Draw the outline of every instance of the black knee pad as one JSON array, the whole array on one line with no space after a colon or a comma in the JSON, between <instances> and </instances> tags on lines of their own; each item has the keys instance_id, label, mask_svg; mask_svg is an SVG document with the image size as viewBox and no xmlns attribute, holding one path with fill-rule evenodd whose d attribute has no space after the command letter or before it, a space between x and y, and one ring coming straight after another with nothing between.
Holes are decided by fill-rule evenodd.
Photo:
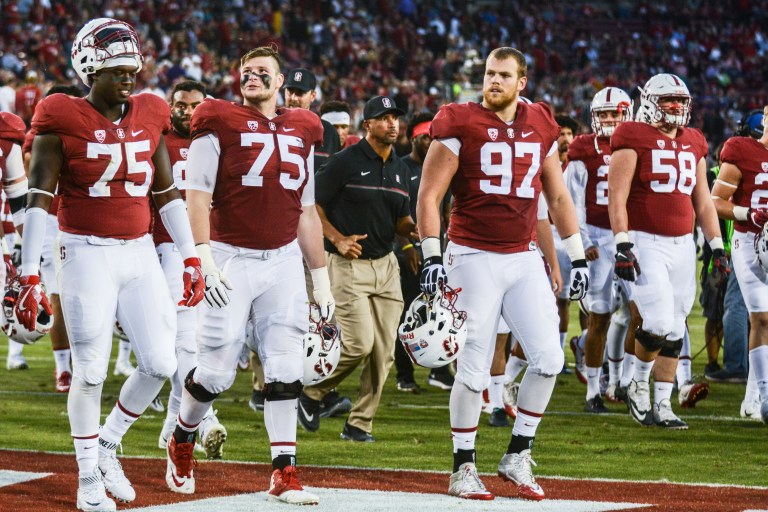
<instances>
[{"instance_id":1,"label":"black knee pad","mask_svg":"<svg viewBox=\"0 0 768 512\"><path fill-rule=\"evenodd\" d=\"M659 350L663 347L667 340L666 339L652 334L645 331L640 328L638 328L635 334L636 338L645 349L650 352L655 352Z\"/></svg>"},{"instance_id":2,"label":"black knee pad","mask_svg":"<svg viewBox=\"0 0 768 512\"><path fill-rule=\"evenodd\" d=\"M200 402L206 403L207 402L211 402L219 396L219 393L213 393L205 389L201 384L194 382L193 377L196 368L193 368L186 377L184 382L185 388L194 398Z\"/></svg>"},{"instance_id":3,"label":"black knee pad","mask_svg":"<svg viewBox=\"0 0 768 512\"><path fill-rule=\"evenodd\" d=\"M303 388L302 381L298 380L291 383L275 382L266 383L264 386L264 396L266 401L276 401L293 400L298 398Z\"/></svg>"},{"instance_id":4,"label":"black knee pad","mask_svg":"<svg viewBox=\"0 0 768 512\"><path fill-rule=\"evenodd\" d=\"M683 339L678 339L676 340L666 340L659 353L660 356L668 357L673 358L678 358L682 348L683 344Z\"/></svg>"}]
</instances>

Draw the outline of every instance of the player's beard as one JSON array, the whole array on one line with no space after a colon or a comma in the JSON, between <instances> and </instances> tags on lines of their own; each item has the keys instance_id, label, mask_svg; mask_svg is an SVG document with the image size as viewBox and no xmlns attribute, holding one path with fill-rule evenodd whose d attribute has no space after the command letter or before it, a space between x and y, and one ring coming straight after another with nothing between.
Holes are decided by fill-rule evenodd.
<instances>
[{"instance_id":1,"label":"player's beard","mask_svg":"<svg viewBox=\"0 0 768 512\"><path fill-rule=\"evenodd\" d=\"M244 93L244 99L249 103L254 104L258 104L269 100L274 96L274 91L270 88L263 88L252 92Z\"/></svg>"},{"instance_id":2,"label":"player's beard","mask_svg":"<svg viewBox=\"0 0 768 512\"><path fill-rule=\"evenodd\" d=\"M484 101L489 108L494 111L500 111L505 109L517 101L518 97L518 93L514 91L493 95L484 91L483 96Z\"/></svg>"},{"instance_id":3,"label":"player's beard","mask_svg":"<svg viewBox=\"0 0 768 512\"><path fill-rule=\"evenodd\" d=\"M184 118L178 118L172 115L171 120L173 129L180 135L185 138L190 138L190 127L189 120Z\"/></svg>"}]
</instances>

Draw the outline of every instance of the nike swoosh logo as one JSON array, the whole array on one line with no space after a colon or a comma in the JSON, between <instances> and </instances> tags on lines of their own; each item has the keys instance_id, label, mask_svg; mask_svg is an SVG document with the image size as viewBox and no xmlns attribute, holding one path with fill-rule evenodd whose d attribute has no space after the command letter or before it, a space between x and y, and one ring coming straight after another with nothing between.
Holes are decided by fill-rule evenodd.
<instances>
[{"instance_id":1,"label":"nike swoosh logo","mask_svg":"<svg viewBox=\"0 0 768 512\"><path fill-rule=\"evenodd\" d=\"M85 501L86 504L92 507L97 507L101 505L101 503L99 502L91 502Z\"/></svg>"},{"instance_id":2,"label":"nike swoosh logo","mask_svg":"<svg viewBox=\"0 0 768 512\"><path fill-rule=\"evenodd\" d=\"M415 176L411 177L411 179L412 181L418 179L418 176Z\"/></svg>"},{"instance_id":3,"label":"nike swoosh logo","mask_svg":"<svg viewBox=\"0 0 768 512\"><path fill-rule=\"evenodd\" d=\"M96 446L88 446L83 448L85 449L83 450L86 450L94 448Z\"/></svg>"},{"instance_id":4,"label":"nike swoosh logo","mask_svg":"<svg viewBox=\"0 0 768 512\"><path fill-rule=\"evenodd\" d=\"M183 482L179 482L176 477L173 471L172 474L172 479L175 485L179 488L181 488L184 484Z\"/></svg>"},{"instance_id":5,"label":"nike swoosh logo","mask_svg":"<svg viewBox=\"0 0 768 512\"><path fill-rule=\"evenodd\" d=\"M144 130L133 131L132 129L132 136L134 136L134 137L142 133Z\"/></svg>"},{"instance_id":6,"label":"nike swoosh logo","mask_svg":"<svg viewBox=\"0 0 768 512\"><path fill-rule=\"evenodd\" d=\"M283 130L286 132L291 132L295 130L295 128L289 128L283 127Z\"/></svg>"},{"instance_id":7,"label":"nike swoosh logo","mask_svg":"<svg viewBox=\"0 0 768 512\"><path fill-rule=\"evenodd\" d=\"M690 145L682 145L682 149L687 149L691 147Z\"/></svg>"},{"instance_id":8,"label":"nike swoosh logo","mask_svg":"<svg viewBox=\"0 0 768 512\"><path fill-rule=\"evenodd\" d=\"M361 176L364 176L369 174L373 171L370 171L366 172L361 172Z\"/></svg>"},{"instance_id":9,"label":"nike swoosh logo","mask_svg":"<svg viewBox=\"0 0 768 512\"><path fill-rule=\"evenodd\" d=\"M27 308L25 307L23 302L21 302L18 307L18 311L21 312L23 312L27 310Z\"/></svg>"},{"instance_id":10,"label":"nike swoosh logo","mask_svg":"<svg viewBox=\"0 0 768 512\"><path fill-rule=\"evenodd\" d=\"M306 417L309 422L313 421L314 415L315 414L309 415L306 410L301 403L299 405L301 408L303 413Z\"/></svg>"},{"instance_id":11,"label":"nike swoosh logo","mask_svg":"<svg viewBox=\"0 0 768 512\"><path fill-rule=\"evenodd\" d=\"M524 138L526 138L535 132L532 131L530 132L522 132L521 135Z\"/></svg>"}]
</instances>

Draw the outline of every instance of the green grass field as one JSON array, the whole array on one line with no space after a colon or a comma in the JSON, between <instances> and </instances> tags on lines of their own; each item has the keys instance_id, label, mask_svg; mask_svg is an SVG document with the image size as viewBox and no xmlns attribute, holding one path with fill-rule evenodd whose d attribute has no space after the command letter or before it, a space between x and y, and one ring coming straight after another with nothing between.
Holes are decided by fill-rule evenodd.
<instances>
[{"instance_id":1,"label":"green grass field","mask_svg":"<svg viewBox=\"0 0 768 512\"><path fill-rule=\"evenodd\" d=\"M585 388L574 375L560 376L550 407L538 431L534 457L538 465L535 474L583 478L598 478L753 485L768 486L768 454L767 447L768 428L761 423L739 419L739 408L744 392L744 385L712 384L709 398L692 410L677 411L690 425L689 431L667 432L657 428L643 428L633 422L623 406L609 405L614 414L593 417L582 412ZM452 449L447 405L449 393L426 386L426 369L417 371L417 380L425 390L417 396L396 391L394 377L390 377L374 426L375 444L358 444L339 440L344 418L323 419L319 433L299 432L298 458L301 464L450 471ZM47 337L24 350L31 369L11 372L0 367L0 448L73 452L66 412L66 396L53 392L53 361ZM216 402L219 416L230 436L225 448L225 460L269 462L268 438L261 414L254 413L247 405L250 394L250 372L240 373L233 387ZM164 453L155 446L164 415L149 410L124 438L123 449L126 456L164 457ZM478 443L478 467L483 472L493 472L509 440L510 429L489 427L486 415L481 416ZM106 415L114 404L123 378L112 377L111 372L104 388L102 411ZM697 305L689 320L695 355L703 345L703 319ZM354 398L358 373L341 385L338 391ZM702 353L694 362L694 374L702 374L706 356ZM0 360L4 363L8 345L1 343ZM571 331L576 327L575 306L572 310Z\"/></svg>"}]
</instances>

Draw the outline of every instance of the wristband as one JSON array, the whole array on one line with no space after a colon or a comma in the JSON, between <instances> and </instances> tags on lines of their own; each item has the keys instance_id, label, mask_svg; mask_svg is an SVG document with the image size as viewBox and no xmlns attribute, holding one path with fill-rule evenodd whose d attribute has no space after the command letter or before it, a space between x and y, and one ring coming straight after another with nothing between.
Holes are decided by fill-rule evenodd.
<instances>
[{"instance_id":1,"label":"wristband","mask_svg":"<svg viewBox=\"0 0 768 512\"><path fill-rule=\"evenodd\" d=\"M708 242L710 246L710 248L714 251L720 249L720 250L724 250L724 246L722 237L714 237L713 239Z\"/></svg>"},{"instance_id":2,"label":"wristband","mask_svg":"<svg viewBox=\"0 0 768 512\"><path fill-rule=\"evenodd\" d=\"M735 220L740 221L748 221L749 208L742 206L733 206L733 213Z\"/></svg>"},{"instance_id":3,"label":"wristband","mask_svg":"<svg viewBox=\"0 0 768 512\"><path fill-rule=\"evenodd\" d=\"M200 243L195 246L198 255L201 261L201 266L211 268L217 268L215 261L212 256L211 247L208 243Z\"/></svg>"},{"instance_id":4,"label":"wristband","mask_svg":"<svg viewBox=\"0 0 768 512\"><path fill-rule=\"evenodd\" d=\"M412 244L408 244L402 247L401 248L402 251L408 250L409 249L414 248L414 244L410 243Z\"/></svg>"},{"instance_id":5,"label":"wristband","mask_svg":"<svg viewBox=\"0 0 768 512\"><path fill-rule=\"evenodd\" d=\"M630 241L627 232L619 232L614 235L614 241L617 246L622 243L630 243Z\"/></svg>"},{"instance_id":6,"label":"wristband","mask_svg":"<svg viewBox=\"0 0 768 512\"><path fill-rule=\"evenodd\" d=\"M330 281L327 266L323 266L315 269L310 269L311 278L312 280L314 289L318 290L323 289L331 290Z\"/></svg>"},{"instance_id":7,"label":"wristband","mask_svg":"<svg viewBox=\"0 0 768 512\"><path fill-rule=\"evenodd\" d=\"M567 252L570 260L572 262L585 259L585 253L582 240L580 233L576 233L566 238L562 239L563 245Z\"/></svg>"},{"instance_id":8,"label":"wristband","mask_svg":"<svg viewBox=\"0 0 768 512\"><path fill-rule=\"evenodd\" d=\"M442 257L442 252L440 246L440 241L438 237L425 237L421 242L422 252L425 260L429 258L436 257Z\"/></svg>"}]
</instances>

